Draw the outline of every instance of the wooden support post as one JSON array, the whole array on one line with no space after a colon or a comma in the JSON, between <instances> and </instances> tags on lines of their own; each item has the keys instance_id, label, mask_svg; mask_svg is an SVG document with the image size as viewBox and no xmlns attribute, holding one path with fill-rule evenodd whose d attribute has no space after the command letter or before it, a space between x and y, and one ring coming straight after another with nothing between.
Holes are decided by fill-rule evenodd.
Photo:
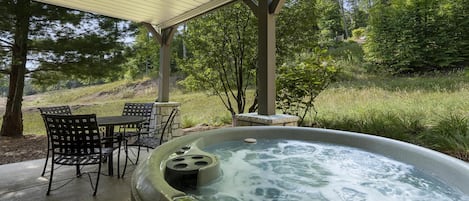
<instances>
[{"instance_id":1,"label":"wooden support post","mask_svg":"<svg viewBox=\"0 0 469 201\"><path fill-rule=\"evenodd\" d=\"M159 79L158 102L169 102L169 88L170 66L170 45L172 41L174 33L175 33L176 29L175 27L169 27L162 30L161 29L161 33L157 31L153 25L147 23L143 23L144 25L154 38L160 45L160 60Z\"/></svg>"},{"instance_id":2,"label":"wooden support post","mask_svg":"<svg viewBox=\"0 0 469 201\"><path fill-rule=\"evenodd\" d=\"M276 100L275 75L276 66L275 51L276 44L275 33L275 14L279 13L281 8L286 0L260 0L256 1L250 0L243 0L251 9L258 19L258 57L259 57L257 73L258 97L259 108L258 115L275 115L276 111L275 98Z\"/></svg>"}]
</instances>

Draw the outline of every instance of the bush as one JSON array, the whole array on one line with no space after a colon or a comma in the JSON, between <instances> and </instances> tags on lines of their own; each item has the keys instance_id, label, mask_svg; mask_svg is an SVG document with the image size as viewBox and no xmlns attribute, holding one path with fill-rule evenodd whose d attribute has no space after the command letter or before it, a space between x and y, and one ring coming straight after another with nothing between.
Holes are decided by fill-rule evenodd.
<instances>
[{"instance_id":1,"label":"bush","mask_svg":"<svg viewBox=\"0 0 469 201\"><path fill-rule=\"evenodd\" d=\"M194 119L187 116L183 116L182 119L182 123L181 121L182 125L181 124L182 128L187 128L194 127L197 123L195 119L194 121Z\"/></svg>"},{"instance_id":2,"label":"bush","mask_svg":"<svg viewBox=\"0 0 469 201\"><path fill-rule=\"evenodd\" d=\"M278 68L278 76L276 80L277 94L277 108L281 110L284 113L299 116L300 120L299 124L302 124L306 115L307 114L314 110L314 100L332 81L337 71L330 57L325 56L325 51L316 50L313 54L304 54L296 60L283 65Z\"/></svg>"},{"instance_id":3,"label":"bush","mask_svg":"<svg viewBox=\"0 0 469 201\"><path fill-rule=\"evenodd\" d=\"M328 54L335 60L342 60L352 64L361 64L363 63L364 53L362 47L357 42L353 41L345 41L347 42L342 42L338 44L336 48L332 48L328 50Z\"/></svg>"},{"instance_id":4,"label":"bush","mask_svg":"<svg viewBox=\"0 0 469 201\"><path fill-rule=\"evenodd\" d=\"M360 39L360 38L365 36L365 28L361 28L363 27L352 30L352 37L355 39Z\"/></svg>"}]
</instances>

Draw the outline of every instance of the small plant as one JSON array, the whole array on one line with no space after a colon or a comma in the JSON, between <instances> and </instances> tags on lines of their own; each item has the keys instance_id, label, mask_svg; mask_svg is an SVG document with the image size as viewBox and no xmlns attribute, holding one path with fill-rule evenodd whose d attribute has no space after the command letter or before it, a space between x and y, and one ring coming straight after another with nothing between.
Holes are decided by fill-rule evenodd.
<instances>
[{"instance_id":1,"label":"small plant","mask_svg":"<svg viewBox=\"0 0 469 201\"><path fill-rule=\"evenodd\" d=\"M352 35L354 39L359 39L365 36L365 28L361 27L362 28L359 28L352 30Z\"/></svg>"},{"instance_id":2,"label":"small plant","mask_svg":"<svg viewBox=\"0 0 469 201\"><path fill-rule=\"evenodd\" d=\"M233 123L232 122L233 117L227 114L222 116L217 116L212 119L211 125L217 126L221 126L229 124Z\"/></svg>"},{"instance_id":3,"label":"small plant","mask_svg":"<svg viewBox=\"0 0 469 201\"><path fill-rule=\"evenodd\" d=\"M193 127L198 123L192 118L187 116L183 116L182 119L182 128L186 128Z\"/></svg>"}]
</instances>

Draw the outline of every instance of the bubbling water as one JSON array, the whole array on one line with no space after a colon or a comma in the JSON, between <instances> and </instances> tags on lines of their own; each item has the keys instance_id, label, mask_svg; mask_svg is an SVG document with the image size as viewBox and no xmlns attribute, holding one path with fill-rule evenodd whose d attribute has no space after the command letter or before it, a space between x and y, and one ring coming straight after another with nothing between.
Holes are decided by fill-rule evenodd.
<instances>
[{"instance_id":1,"label":"bubbling water","mask_svg":"<svg viewBox=\"0 0 469 201\"><path fill-rule=\"evenodd\" d=\"M289 140L258 140L256 144L246 144L242 142L229 141L205 148L205 151L213 153L219 157L223 176L210 185L200 187L196 192L189 192L200 200L209 201L307 201L313 200L322 201L401 201L405 200L420 201L469 201L469 196L420 171L409 165L375 154L354 148L336 145L320 143Z\"/></svg>"}]
</instances>

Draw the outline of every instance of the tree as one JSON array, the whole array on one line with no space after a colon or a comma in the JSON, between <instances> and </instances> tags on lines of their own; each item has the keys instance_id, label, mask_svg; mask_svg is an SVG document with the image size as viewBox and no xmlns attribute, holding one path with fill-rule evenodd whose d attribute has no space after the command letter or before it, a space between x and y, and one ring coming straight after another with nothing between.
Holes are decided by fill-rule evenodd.
<instances>
[{"instance_id":1,"label":"tree","mask_svg":"<svg viewBox=\"0 0 469 201\"><path fill-rule=\"evenodd\" d=\"M17 137L22 136L23 129L22 120L22 99L24 88L25 76L30 76L36 84L47 84L66 79L81 79L98 78L112 75L115 71L119 71L119 65L123 60L122 33L127 27L118 21L112 19L44 4L28 0L1 0L0 5L0 57L4 63L0 72L9 76L8 98L0 135Z\"/></svg>"},{"instance_id":2,"label":"tree","mask_svg":"<svg viewBox=\"0 0 469 201\"><path fill-rule=\"evenodd\" d=\"M351 19L352 21L350 26L351 30L354 30L360 28L364 28L367 26L368 16L367 12L361 9L357 6L358 7L352 7L351 14Z\"/></svg>"},{"instance_id":3,"label":"tree","mask_svg":"<svg viewBox=\"0 0 469 201\"><path fill-rule=\"evenodd\" d=\"M159 49L160 45L156 43L153 37L147 30L144 26L139 26L136 34L135 41L131 47L131 55L128 55L128 61L124 65L126 70L125 77L129 79L134 79L140 77L144 75L152 77L158 77L156 76L151 76L158 73L159 67ZM179 71L178 66L176 62L178 59L182 59L186 57L191 54L185 48L183 37L184 32L185 29L183 25L182 31L178 31L174 34L173 39L171 43L171 64L170 62L171 73L177 72Z\"/></svg>"},{"instance_id":4,"label":"tree","mask_svg":"<svg viewBox=\"0 0 469 201\"><path fill-rule=\"evenodd\" d=\"M384 1L376 3L371 13L367 41L365 45L366 55L367 60L390 71L395 73L428 71L445 69L463 66L469 62L467 46L469 44L467 30L468 32L468 24L469 12L466 0L455 1L449 0L433 1L435 0L418 0L402 1L396 0L394 1Z\"/></svg>"},{"instance_id":5,"label":"tree","mask_svg":"<svg viewBox=\"0 0 469 201\"><path fill-rule=\"evenodd\" d=\"M348 23L347 17L346 14L344 0L338 0L339 6L340 8L340 12L342 16L342 23L343 29L345 36L344 38L346 39L349 38Z\"/></svg>"},{"instance_id":6,"label":"tree","mask_svg":"<svg viewBox=\"0 0 469 201\"><path fill-rule=\"evenodd\" d=\"M341 7L337 0L323 0L318 2L318 9L320 13L318 21L319 33L318 32L319 37L318 42L321 48L327 48L334 47L337 42L337 37L344 34L343 30L344 31L342 23L343 22L341 12Z\"/></svg>"},{"instance_id":7,"label":"tree","mask_svg":"<svg viewBox=\"0 0 469 201\"><path fill-rule=\"evenodd\" d=\"M255 86L255 76L257 53L257 29L255 24L257 20L247 6L242 3L235 3L194 20L187 23L187 30L183 36L188 51L191 52L192 56L178 62L183 72L187 74L186 78L182 83L187 89L207 89L219 97L228 111L233 115L244 112L248 104L246 92L249 87ZM255 100L249 108L249 112L255 111L257 104Z\"/></svg>"},{"instance_id":8,"label":"tree","mask_svg":"<svg viewBox=\"0 0 469 201\"><path fill-rule=\"evenodd\" d=\"M126 72L125 73L125 77L130 79L134 79L143 75L148 75L149 73L153 73L159 69L159 46L155 42L151 35L148 32L145 27L139 25L135 40L135 41L131 48L132 49L132 53L129 57L128 61L125 65Z\"/></svg>"},{"instance_id":9,"label":"tree","mask_svg":"<svg viewBox=\"0 0 469 201\"><path fill-rule=\"evenodd\" d=\"M318 32L317 19L319 14L316 1L312 0L291 0L286 2L284 7L283 7L276 20L276 38L277 64L280 65L287 61L297 57L304 52L309 52L318 46Z\"/></svg>"},{"instance_id":10,"label":"tree","mask_svg":"<svg viewBox=\"0 0 469 201\"><path fill-rule=\"evenodd\" d=\"M256 61L257 35L256 19L245 5L237 3L216 12L209 14L187 24L187 31L182 34L183 39L189 53L189 58L180 62L182 70L189 75L182 83L189 89L212 89L213 93L219 96L232 115L244 112L246 105L246 89L255 86L255 71L257 67ZM304 0L288 0L276 20L277 64L280 65L297 57L303 52L311 52L317 45L317 22L316 1ZM247 111L252 112L258 107L255 99ZM235 107L232 101L237 102Z\"/></svg>"}]
</instances>

